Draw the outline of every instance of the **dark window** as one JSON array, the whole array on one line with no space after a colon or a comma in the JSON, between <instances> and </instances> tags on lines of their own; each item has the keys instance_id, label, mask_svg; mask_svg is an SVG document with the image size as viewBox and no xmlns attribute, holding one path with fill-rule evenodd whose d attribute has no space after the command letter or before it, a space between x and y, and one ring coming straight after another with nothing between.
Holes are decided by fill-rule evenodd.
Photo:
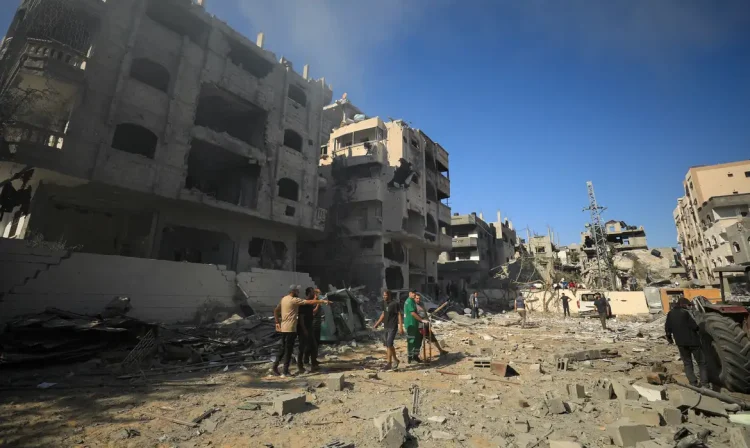
<instances>
[{"instance_id":1,"label":"dark window","mask_svg":"<svg viewBox=\"0 0 750 448\"><path fill-rule=\"evenodd\" d=\"M117 126L113 138L111 146L115 149L147 157L153 159L155 154L158 137L151 131L141 126L130 123L122 123Z\"/></svg>"},{"instance_id":2,"label":"dark window","mask_svg":"<svg viewBox=\"0 0 750 448\"><path fill-rule=\"evenodd\" d=\"M161 65L148 59L142 58L134 59L131 65L130 76L134 79L153 87L164 92L168 91L170 76L168 70Z\"/></svg>"},{"instance_id":3,"label":"dark window","mask_svg":"<svg viewBox=\"0 0 750 448\"><path fill-rule=\"evenodd\" d=\"M750 171L745 171L744 173L745 177L750 178Z\"/></svg>"},{"instance_id":4,"label":"dark window","mask_svg":"<svg viewBox=\"0 0 750 448\"><path fill-rule=\"evenodd\" d=\"M303 139L299 134L292 130L286 129L284 135L284 140L283 145L290 148L300 152L302 151Z\"/></svg>"},{"instance_id":5,"label":"dark window","mask_svg":"<svg viewBox=\"0 0 750 448\"><path fill-rule=\"evenodd\" d=\"M258 78L264 78L273 70L274 64L265 58L255 50L233 39L227 39L230 49L228 56L232 63L254 76Z\"/></svg>"},{"instance_id":6,"label":"dark window","mask_svg":"<svg viewBox=\"0 0 750 448\"><path fill-rule=\"evenodd\" d=\"M297 182L291 179L287 178L283 178L278 181L278 196L284 198L294 201L298 201L299 188Z\"/></svg>"},{"instance_id":7,"label":"dark window","mask_svg":"<svg viewBox=\"0 0 750 448\"><path fill-rule=\"evenodd\" d=\"M733 173L727 173L728 178L729 177L733 177Z\"/></svg>"},{"instance_id":8,"label":"dark window","mask_svg":"<svg viewBox=\"0 0 750 448\"><path fill-rule=\"evenodd\" d=\"M303 89L291 83L288 90L288 97L302 106L306 106L306 95Z\"/></svg>"}]
</instances>

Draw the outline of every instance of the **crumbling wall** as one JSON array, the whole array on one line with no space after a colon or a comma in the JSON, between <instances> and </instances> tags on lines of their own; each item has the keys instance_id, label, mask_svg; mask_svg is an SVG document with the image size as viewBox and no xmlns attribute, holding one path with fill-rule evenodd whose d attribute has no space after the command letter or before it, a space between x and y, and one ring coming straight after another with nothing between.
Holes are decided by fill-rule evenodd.
<instances>
[{"instance_id":1,"label":"crumbling wall","mask_svg":"<svg viewBox=\"0 0 750 448\"><path fill-rule=\"evenodd\" d=\"M308 274L304 273L296 272L261 269L254 269L250 272L242 272L237 274L236 281L238 286L247 300L247 302L254 311L259 314L271 314L279 302L281 298L289 292L289 285L296 284L302 287L300 293L303 294L305 288L316 286Z\"/></svg>"},{"instance_id":2,"label":"crumbling wall","mask_svg":"<svg viewBox=\"0 0 750 448\"><path fill-rule=\"evenodd\" d=\"M649 310L644 291L603 291L605 298L609 299L613 315L629 315L648 314ZM571 313L577 313L579 310L577 303L582 294L592 294L598 291L580 290L573 291L571 290L560 290L546 293L547 300L552 293L554 295L549 308L550 312L562 313L562 305L559 298L563 293L572 299L569 303ZM545 291L539 291L531 293L522 293L529 303L529 307L533 310L540 311L544 308L542 301L545 296Z\"/></svg>"}]
</instances>

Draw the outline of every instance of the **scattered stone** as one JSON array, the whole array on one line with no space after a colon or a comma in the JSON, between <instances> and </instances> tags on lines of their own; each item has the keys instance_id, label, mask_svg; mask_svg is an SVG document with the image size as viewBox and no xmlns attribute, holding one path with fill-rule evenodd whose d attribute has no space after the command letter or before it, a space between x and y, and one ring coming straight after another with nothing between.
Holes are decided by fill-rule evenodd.
<instances>
[{"instance_id":1,"label":"scattered stone","mask_svg":"<svg viewBox=\"0 0 750 448\"><path fill-rule=\"evenodd\" d=\"M662 418L663 422L667 425L674 426L682 424L683 416L682 412L678 409L670 406L661 406L657 408Z\"/></svg>"},{"instance_id":2,"label":"scattered stone","mask_svg":"<svg viewBox=\"0 0 750 448\"><path fill-rule=\"evenodd\" d=\"M552 398L554 399L547 400L547 408L551 414L563 414L567 413L567 408L565 403L561 399L557 398Z\"/></svg>"},{"instance_id":3,"label":"scattered stone","mask_svg":"<svg viewBox=\"0 0 750 448\"><path fill-rule=\"evenodd\" d=\"M636 443L635 447L638 448L672 448L674 444L669 444L668 442L652 440L648 441L643 441Z\"/></svg>"},{"instance_id":4,"label":"scattered stone","mask_svg":"<svg viewBox=\"0 0 750 448\"><path fill-rule=\"evenodd\" d=\"M450 393L460 395L462 395L462 392L459 390L450 390Z\"/></svg>"},{"instance_id":5,"label":"scattered stone","mask_svg":"<svg viewBox=\"0 0 750 448\"><path fill-rule=\"evenodd\" d=\"M367 374L367 378L370 379L379 379L378 373L376 372L371 372Z\"/></svg>"},{"instance_id":6,"label":"scattered stone","mask_svg":"<svg viewBox=\"0 0 750 448\"><path fill-rule=\"evenodd\" d=\"M657 427L661 425L661 417L658 411L647 405L634 404L623 402L621 406L621 413L623 418L627 418L634 423L641 424L648 426Z\"/></svg>"},{"instance_id":7,"label":"scattered stone","mask_svg":"<svg viewBox=\"0 0 750 448\"><path fill-rule=\"evenodd\" d=\"M306 394L287 394L279 397L274 400L272 410L274 414L281 415L292 413L298 413L304 410L306 402Z\"/></svg>"},{"instance_id":8,"label":"scattered stone","mask_svg":"<svg viewBox=\"0 0 750 448\"><path fill-rule=\"evenodd\" d=\"M585 388L583 385L578 384L572 385L574 384L568 384L567 389L568 393L571 398L580 399L586 399Z\"/></svg>"},{"instance_id":9,"label":"scattered stone","mask_svg":"<svg viewBox=\"0 0 750 448\"><path fill-rule=\"evenodd\" d=\"M620 400L639 400L640 395L636 389L629 385L623 384L613 380L612 385L615 396Z\"/></svg>"},{"instance_id":10,"label":"scattered stone","mask_svg":"<svg viewBox=\"0 0 750 448\"><path fill-rule=\"evenodd\" d=\"M670 401L678 408L683 410L691 408L695 409L705 414L718 416L727 417L727 413L723 402L715 398L702 395L690 390L684 389L680 389L673 394Z\"/></svg>"},{"instance_id":11,"label":"scattered stone","mask_svg":"<svg viewBox=\"0 0 750 448\"><path fill-rule=\"evenodd\" d=\"M452 434L442 431L433 431L431 434L432 439L439 440L453 440L454 436Z\"/></svg>"},{"instance_id":12,"label":"scattered stone","mask_svg":"<svg viewBox=\"0 0 750 448\"><path fill-rule=\"evenodd\" d=\"M119 440L123 440L131 438L140 436L141 435L139 431L134 429L126 428L128 429L123 429L115 432L111 437L112 439Z\"/></svg>"},{"instance_id":13,"label":"scattered stone","mask_svg":"<svg viewBox=\"0 0 750 448\"><path fill-rule=\"evenodd\" d=\"M646 379L649 384L658 385L664 385L667 381L668 376L664 373L654 372L652 372L647 374Z\"/></svg>"},{"instance_id":14,"label":"scattered stone","mask_svg":"<svg viewBox=\"0 0 750 448\"><path fill-rule=\"evenodd\" d=\"M614 394L614 390L611 382L607 379L599 379L595 384L592 392L592 396L597 399L605 400L609 400L613 398Z\"/></svg>"},{"instance_id":15,"label":"scattered stone","mask_svg":"<svg viewBox=\"0 0 750 448\"><path fill-rule=\"evenodd\" d=\"M520 408L526 408L530 407L528 401L524 400L519 400L518 403Z\"/></svg>"},{"instance_id":16,"label":"scattered stone","mask_svg":"<svg viewBox=\"0 0 750 448\"><path fill-rule=\"evenodd\" d=\"M645 425L634 423L626 419L622 419L607 426L607 430L614 444L621 447L634 447L638 442L652 440Z\"/></svg>"},{"instance_id":17,"label":"scattered stone","mask_svg":"<svg viewBox=\"0 0 750 448\"><path fill-rule=\"evenodd\" d=\"M472 380L473 378L473 376L469 374L467 375L460 375L459 374L458 379L463 380Z\"/></svg>"},{"instance_id":18,"label":"scattered stone","mask_svg":"<svg viewBox=\"0 0 750 448\"><path fill-rule=\"evenodd\" d=\"M657 401L661 401L666 399L666 389L662 386L650 385L652 384L637 383L632 386L640 395L646 399L651 402Z\"/></svg>"},{"instance_id":19,"label":"scattered stone","mask_svg":"<svg viewBox=\"0 0 750 448\"><path fill-rule=\"evenodd\" d=\"M514 428L516 432L524 433L528 433L530 430L530 426L527 420L518 420L514 422Z\"/></svg>"},{"instance_id":20,"label":"scattered stone","mask_svg":"<svg viewBox=\"0 0 750 448\"><path fill-rule=\"evenodd\" d=\"M581 361L585 361L615 357L619 356L617 350L607 349L602 349L600 350L588 350L557 355L558 358L568 358L569 360L581 362Z\"/></svg>"},{"instance_id":21,"label":"scattered stone","mask_svg":"<svg viewBox=\"0 0 750 448\"><path fill-rule=\"evenodd\" d=\"M541 364L531 364L529 367L530 374L531 373L544 373Z\"/></svg>"},{"instance_id":22,"label":"scattered stone","mask_svg":"<svg viewBox=\"0 0 750 448\"><path fill-rule=\"evenodd\" d=\"M428 418L429 421L441 424L445 423L447 420L447 418L443 416L434 416Z\"/></svg>"},{"instance_id":23,"label":"scattered stone","mask_svg":"<svg viewBox=\"0 0 750 448\"><path fill-rule=\"evenodd\" d=\"M400 448L403 444L407 437L408 411L406 407L401 407L386 412L375 418L373 422L379 433L379 439L382 445L389 448Z\"/></svg>"},{"instance_id":24,"label":"scattered stone","mask_svg":"<svg viewBox=\"0 0 750 448\"><path fill-rule=\"evenodd\" d=\"M329 380L330 388L337 391L342 391L345 387L345 375L342 373L334 373L329 376Z\"/></svg>"},{"instance_id":25,"label":"scattered stone","mask_svg":"<svg viewBox=\"0 0 750 448\"><path fill-rule=\"evenodd\" d=\"M398 407L383 412L383 413L374 419L374 424L376 428L382 427L384 422L390 417L392 418L405 428L408 428L410 420L408 410L406 407Z\"/></svg>"},{"instance_id":26,"label":"scattered stone","mask_svg":"<svg viewBox=\"0 0 750 448\"><path fill-rule=\"evenodd\" d=\"M567 358L558 358L557 361L557 370L566 371L568 370L569 359Z\"/></svg>"}]
</instances>

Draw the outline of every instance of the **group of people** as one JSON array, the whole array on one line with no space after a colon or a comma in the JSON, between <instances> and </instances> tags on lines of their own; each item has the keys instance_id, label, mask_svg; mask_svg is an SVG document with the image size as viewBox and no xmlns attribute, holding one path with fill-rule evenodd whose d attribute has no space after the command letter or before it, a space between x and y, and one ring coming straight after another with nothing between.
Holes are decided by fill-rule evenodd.
<instances>
[{"instance_id":1,"label":"group of people","mask_svg":"<svg viewBox=\"0 0 750 448\"><path fill-rule=\"evenodd\" d=\"M433 333L427 311L422 303L422 296L415 290L411 290L402 308L400 303L394 299L391 292L387 290L383 292L383 310L379 318L372 327L376 329L383 323L385 332L386 362L382 370L396 370L400 364L395 348L395 339L397 334L406 335L407 343L407 363L421 363L420 352L424 341L434 344L441 356L447 355L447 351L443 349Z\"/></svg>"}]
</instances>

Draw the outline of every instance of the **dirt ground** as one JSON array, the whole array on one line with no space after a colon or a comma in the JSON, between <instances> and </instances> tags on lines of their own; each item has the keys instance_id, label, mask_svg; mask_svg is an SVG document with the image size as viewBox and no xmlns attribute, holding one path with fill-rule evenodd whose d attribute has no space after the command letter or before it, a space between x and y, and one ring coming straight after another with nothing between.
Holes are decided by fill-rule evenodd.
<instances>
[{"instance_id":1,"label":"dirt ground","mask_svg":"<svg viewBox=\"0 0 750 448\"><path fill-rule=\"evenodd\" d=\"M534 314L529 317L534 328L519 328L515 315L498 314L466 324L465 320L436 324L436 332L451 355L424 365L405 366L405 338L396 341L403 368L396 372L377 372L385 352L378 340L323 348L322 372L278 379L268 375L269 364L221 367L188 374L156 377L146 372L139 378L118 381L111 375L102 375L95 362L29 371L3 371L0 392L0 446L49 447L323 447L336 440L360 447L382 446L372 418L389 409L405 405L412 414L412 386L418 385L421 397L415 426L409 429L410 438L405 447L548 447L551 440L573 440L588 448L613 446L605 427L620 418L620 400L574 399L567 394L567 384L582 384L589 393L597 380L607 378L625 383L644 382L654 363L662 363L677 381L686 382L676 348L660 338L662 327L613 319L608 332L601 329L598 320L570 319ZM702 429L712 430L706 445L713 447L731 447L729 428L736 426L725 417L706 417L689 410L684 426L696 434ZM270 406L263 404L256 410L237 409L247 401L268 402L285 393L305 393L308 403L303 413L280 416L269 414ZM571 362L567 371L557 370L553 354L605 348L617 350L621 356L584 362ZM475 368L473 360L482 348L491 350L493 359L510 363L520 375L503 379L486 368ZM648 427L650 438L674 447L673 436L680 426ZM563 414L550 414L544 400L554 397L563 398L571 411ZM159 417L190 421L214 407L218 410L194 428ZM345 373L346 387L342 392L330 387L331 372ZM529 433L517 430L516 420L529 421ZM681 387L672 383L666 387L669 395ZM42 382L57 383L46 389L36 387ZM431 421L429 417L444 417L444 422Z\"/></svg>"}]
</instances>

